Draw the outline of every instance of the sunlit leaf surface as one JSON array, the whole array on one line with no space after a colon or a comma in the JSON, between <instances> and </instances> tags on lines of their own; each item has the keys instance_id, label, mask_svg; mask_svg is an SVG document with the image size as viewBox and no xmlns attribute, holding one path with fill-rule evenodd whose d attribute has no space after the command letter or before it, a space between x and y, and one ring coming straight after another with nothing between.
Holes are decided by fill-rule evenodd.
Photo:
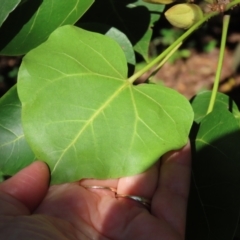
<instances>
[{"instance_id":1,"label":"sunlit leaf surface","mask_svg":"<svg viewBox=\"0 0 240 240\"><path fill-rule=\"evenodd\" d=\"M87 177L102 178L112 178L135 174L143 171L150 167L162 154L171 149L177 149L186 144L193 117L191 106L183 96L170 89L152 84L141 84L134 87L127 79L127 64L125 56L118 44L108 37L95 33L90 32L71 26L65 26L58 29L50 36L49 40L25 56L19 74L18 91L23 107L23 127L28 141L37 157L47 162L52 172L52 182L57 183L76 180Z\"/></svg>"},{"instance_id":2,"label":"sunlit leaf surface","mask_svg":"<svg viewBox=\"0 0 240 240\"><path fill-rule=\"evenodd\" d=\"M110 26L104 24L94 23L84 23L86 24L81 24L81 28L85 29L86 30L95 32L103 34L115 40L119 45L123 51L127 60L128 64L132 65L132 67L135 66L136 62L135 55L133 47L131 43L125 34L114 27L110 27Z\"/></svg>"}]
</instances>

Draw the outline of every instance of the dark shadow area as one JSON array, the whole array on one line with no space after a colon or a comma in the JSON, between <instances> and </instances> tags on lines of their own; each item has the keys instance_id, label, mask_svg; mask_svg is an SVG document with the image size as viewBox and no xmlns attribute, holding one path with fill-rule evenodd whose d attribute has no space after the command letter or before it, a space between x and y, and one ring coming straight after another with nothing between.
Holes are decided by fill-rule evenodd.
<instances>
[{"instance_id":1,"label":"dark shadow area","mask_svg":"<svg viewBox=\"0 0 240 240\"><path fill-rule=\"evenodd\" d=\"M5 57L0 57L0 97L6 93L17 81L17 75L19 67L21 63L22 57L11 57L3 56Z\"/></svg>"},{"instance_id":2,"label":"dark shadow area","mask_svg":"<svg viewBox=\"0 0 240 240\"><path fill-rule=\"evenodd\" d=\"M228 96L229 96L235 101L239 108L240 108L240 86L233 88L232 90L226 93Z\"/></svg>"},{"instance_id":3,"label":"dark shadow area","mask_svg":"<svg viewBox=\"0 0 240 240\"><path fill-rule=\"evenodd\" d=\"M120 1L118 0L114 0L114 4L109 0L107 1L95 1L91 8L79 21L76 25L80 25L83 23L90 23L95 22L108 25L108 26L116 28L125 34L129 39L133 46L140 40L145 33L148 28L150 21L150 14L147 8L143 6L140 6L132 8L127 7L128 4L136 2L132 0L124 0Z\"/></svg>"},{"instance_id":4,"label":"dark shadow area","mask_svg":"<svg viewBox=\"0 0 240 240\"><path fill-rule=\"evenodd\" d=\"M42 4L43 0L35 0L33 1L27 1L20 5L11 13L7 19L3 24L0 29L0 36L4 36L5 37L1 37L0 46L0 51L5 48L5 47L19 32L22 28L36 12L40 5Z\"/></svg>"},{"instance_id":5,"label":"dark shadow area","mask_svg":"<svg viewBox=\"0 0 240 240\"><path fill-rule=\"evenodd\" d=\"M240 213L240 144L240 130L226 135L207 144L202 148L197 150L196 142L195 141L199 127L199 124L194 124L190 135L193 159L192 162L192 173L191 186L188 206L187 219L186 240L232 240L234 236L236 236L235 240L239 239L240 233L238 229L238 224ZM216 131L221 131L221 128L216 128Z\"/></svg>"},{"instance_id":6,"label":"dark shadow area","mask_svg":"<svg viewBox=\"0 0 240 240\"><path fill-rule=\"evenodd\" d=\"M195 144L193 138L192 140L193 170L187 217L187 223L186 240L233 240L233 235L237 237L234 240L238 240L237 229L239 219L240 211L240 150L236 151L237 147L239 150L240 142L240 130L226 135L220 139L217 139L211 142L209 146L203 148L196 152ZM102 232L111 233L111 228L119 219L121 207L117 204L109 209L101 226ZM149 226L145 226L144 224L133 229L137 236L144 233L144 227L149 228ZM127 216L131 216L131 207L126 214ZM155 239L161 239L160 236L155 235ZM219 147L219 151L215 151L215 147ZM130 228L130 223L125 228ZM197 133L191 133L193 137ZM114 238L111 235L106 237ZM221 153L228 153L226 155Z\"/></svg>"}]
</instances>

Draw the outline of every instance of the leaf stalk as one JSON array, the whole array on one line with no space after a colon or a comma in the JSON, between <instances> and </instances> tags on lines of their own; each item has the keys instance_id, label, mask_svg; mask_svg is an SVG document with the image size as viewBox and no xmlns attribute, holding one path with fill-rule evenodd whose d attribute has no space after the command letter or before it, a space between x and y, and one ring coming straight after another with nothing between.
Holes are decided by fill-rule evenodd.
<instances>
[{"instance_id":1,"label":"leaf stalk","mask_svg":"<svg viewBox=\"0 0 240 240\"><path fill-rule=\"evenodd\" d=\"M222 67L223 63L225 48L226 44L227 34L228 29L230 20L230 15L226 14L223 18L223 26L221 40L220 50L218 62L217 69L215 77L214 84L211 96L210 101L207 112L207 114L211 112L213 109L216 98L217 93L219 85L221 74Z\"/></svg>"}]
</instances>

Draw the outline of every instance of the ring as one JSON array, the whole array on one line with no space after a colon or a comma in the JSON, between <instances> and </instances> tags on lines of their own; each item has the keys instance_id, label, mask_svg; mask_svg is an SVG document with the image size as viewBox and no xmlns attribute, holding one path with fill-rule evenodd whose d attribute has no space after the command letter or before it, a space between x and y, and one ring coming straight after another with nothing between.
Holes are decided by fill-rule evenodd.
<instances>
[{"instance_id":1,"label":"ring","mask_svg":"<svg viewBox=\"0 0 240 240\"><path fill-rule=\"evenodd\" d=\"M103 186L99 186L95 185L97 186L91 185L80 185L83 187L89 189L98 189L109 190L115 193L117 192L117 189L111 187Z\"/></svg>"},{"instance_id":2,"label":"ring","mask_svg":"<svg viewBox=\"0 0 240 240\"><path fill-rule=\"evenodd\" d=\"M150 200L143 197L133 195L119 194L116 193L118 189L106 186L92 185L80 185L83 187L87 189L97 189L108 190L114 192L115 196L115 198L125 198L133 200L141 204L149 210L150 210L151 206L151 204Z\"/></svg>"},{"instance_id":3,"label":"ring","mask_svg":"<svg viewBox=\"0 0 240 240\"><path fill-rule=\"evenodd\" d=\"M126 198L136 201L140 203L149 210L150 210L151 206L151 204L150 200L147 199L139 196L131 195L120 194L116 194L115 197L118 198Z\"/></svg>"}]
</instances>

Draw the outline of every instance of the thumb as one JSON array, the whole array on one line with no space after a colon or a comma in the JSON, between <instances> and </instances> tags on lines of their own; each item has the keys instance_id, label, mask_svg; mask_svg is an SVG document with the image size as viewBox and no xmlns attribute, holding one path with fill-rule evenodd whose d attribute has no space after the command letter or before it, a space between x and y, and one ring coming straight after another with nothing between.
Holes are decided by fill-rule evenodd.
<instances>
[{"instance_id":1,"label":"thumb","mask_svg":"<svg viewBox=\"0 0 240 240\"><path fill-rule=\"evenodd\" d=\"M1 184L0 185L0 193L4 193L12 197L21 203L32 212L40 203L46 194L48 189L49 181L49 171L48 167L45 163L40 161L36 161L27 167L23 169L15 175Z\"/></svg>"}]
</instances>

